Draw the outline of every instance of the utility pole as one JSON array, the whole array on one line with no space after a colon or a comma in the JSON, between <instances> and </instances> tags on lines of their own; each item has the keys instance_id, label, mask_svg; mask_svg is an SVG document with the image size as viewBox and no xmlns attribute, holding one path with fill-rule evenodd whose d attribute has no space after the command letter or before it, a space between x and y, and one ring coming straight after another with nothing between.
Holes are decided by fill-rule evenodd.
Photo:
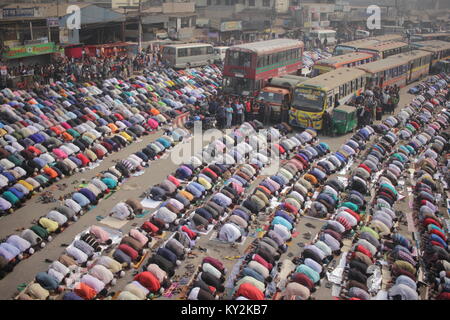
<instances>
[{"instance_id":1,"label":"utility pole","mask_svg":"<svg viewBox=\"0 0 450 320\"><path fill-rule=\"evenodd\" d=\"M32 21L29 22L30 30L31 40L34 40L33 28Z\"/></svg>"},{"instance_id":2,"label":"utility pole","mask_svg":"<svg viewBox=\"0 0 450 320\"><path fill-rule=\"evenodd\" d=\"M139 18L138 25L138 49L140 54L142 51L142 31L143 33L142 26L142 17L141 13L142 9L142 0L139 0L139 13L138 20Z\"/></svg>"},{"instance_id":3,"label":"utility pole","mask_svg":"<svg viewBox=\"0 0 450 320\"><path fill-rule=\"evenodd\" d=\"M276 0L272 0L273 2L271 13L270 28L270 39L272 39L273 29L274 20L276 17Z\"/></svg>"}]
</instances>

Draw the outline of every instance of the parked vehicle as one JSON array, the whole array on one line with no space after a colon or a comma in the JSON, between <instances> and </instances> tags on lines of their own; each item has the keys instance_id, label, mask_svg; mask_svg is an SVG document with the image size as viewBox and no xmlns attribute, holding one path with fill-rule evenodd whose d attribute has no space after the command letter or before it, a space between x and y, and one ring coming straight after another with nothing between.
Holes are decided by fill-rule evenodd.
<instances>
[{"instance_id":1,"label":"parked vehicle","mask_svg":"<svg viewBox=\"0 0 450 320\"><path fill-rule=\"evenodd\" d=\"M164 47L162 53L163 61L171 67L176 68L184 68L202 66L210 64L214 61L214 57L213 46L209 44L193 43L185 44L168 45Z\"/></svg>"},{"instance_id":2,"label":"parked vehicle","mask_svg":"<svg viewBox=\"0 0 450 320\"><path fill-rule=\"evenodd\" d=\"M274 122L288 122L288 113L292 100L294 90L297 85L309 79L310 78L290 75L286 75L288 76L284 76L271 79L269 83L261 90L257 98L257 102L266 102L270 104L272 111L272 118Z\"/></svg>"},{"instance_id":3,"label":"parked vehicle","mask_svg":"<svg viewBox=\"0 0 450 320\"><path fill-rule=\"evenodd\" d=\"M351 106L343 105L333 109L332 117L332 129L333 135L343 135L347 133L351 132L357 127L357 123L356 108Z\"/></svg>"},{"instance_id":4,"label":"parked vehicle","mask_svg":"<svg viewBox=\"0 0 450 320\"><path fill-rule=\"evenodd\" d=\"M221 46L219 47L215 47L213 48L214 54L214 62L216 63L221 62L223 63L225 59L226 53L226 52L229 47L225 46Z\"/></svg>"}]
</instances>

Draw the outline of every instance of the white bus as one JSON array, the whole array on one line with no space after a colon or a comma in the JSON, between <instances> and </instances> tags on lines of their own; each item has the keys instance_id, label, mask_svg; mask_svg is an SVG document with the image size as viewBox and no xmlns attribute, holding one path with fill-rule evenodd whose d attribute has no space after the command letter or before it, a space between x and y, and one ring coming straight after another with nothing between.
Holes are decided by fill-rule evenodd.
<instances>
[{"instance_id":1,"label":"white bus","mask_svg":"<svg viewBox=\"0 0 450 320\"><path fill-rule=\"evenodd\" d=\"M316 39L318 38L321 42L323 45L326 38L327 40L327 45L334 45L336 42L336 31L332 30L312 30L310 33L310 37L315 40Z\"/></svg>"},{"instance_id":2,"label":"white bus","mask_svg":"<svg viewBox=\"0 0 450 320\"><path fill-rule=\"evenodd\" d=\"M224 61L226 56L226 52L229 47L225 46L221 46L219 47L214 47L214 53L215 57L214 61L217 62L219 61L222 62Z\"/></svg>"},{"instance_id":3,"label":"white bus","mask_svg":"<svg viewBox=\"0 0 450 320\"><path fill-rule=\"evenodd\" d=\"M192 67L201 66L213 63L215 57L212 45L208 44L194 43L184 44L170 45L164 46L162 53L162 59L170 66L174 68L185 68Z\"/></svg>"}]
</instances>

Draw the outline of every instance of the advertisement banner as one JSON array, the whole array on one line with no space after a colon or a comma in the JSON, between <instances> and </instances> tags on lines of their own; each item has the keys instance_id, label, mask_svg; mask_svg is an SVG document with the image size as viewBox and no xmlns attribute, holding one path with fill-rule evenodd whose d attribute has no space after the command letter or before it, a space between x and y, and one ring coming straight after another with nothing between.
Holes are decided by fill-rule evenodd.
<instances>
[{"instance_id":1,"label":"advertisement banner","mask_svg":"<svg viewBox=\"0 0 450 320\"><path fill-rule=\"evenodd\" d=\"M3 18L23 17L34 17L35 13L34 12L34 8L5 8L3 9L2 10L2 14Z\"/></svg>"},{"instance_id":2,"label":"advertisement banner","mask_svg":"<svg viewBox=\"0 0 450 320\"><path fill-rule=\"evenodd\" d=\"M229 22L225 22L221 23L220 27L220 31L222 32L231 31L242 30L242 21L227 21Z\"/></svg>"},{"instance_id":3,"label":"advertisement banner","mask_svg":"<svg viewBox=\"0 0 450 320\"><path fill-rule=\"evenodd\" d=\"M51 42L49 43L39 44L35 44L9 48L4 54L3 57L7 59L14 59L45 54L48 54L56 52L56 47L55 43Z\"/></svg>"},{"instance_id":4,"label":"advertisement banner","mask_svg":"<svg viewBox=\"0 0 450 320\"><path fill-rule=\"evenodd\" d=\"M59 27L59 18L55 18L51 17L53 18L47 18L47 26L50 27Z\"/></svg>"}]
</instances>

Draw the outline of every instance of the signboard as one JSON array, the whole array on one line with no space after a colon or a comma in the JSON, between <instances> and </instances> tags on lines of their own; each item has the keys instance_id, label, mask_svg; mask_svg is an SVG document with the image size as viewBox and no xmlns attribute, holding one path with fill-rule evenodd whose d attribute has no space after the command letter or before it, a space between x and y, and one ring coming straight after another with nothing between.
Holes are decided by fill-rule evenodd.
<instances>
[{"instance_id":1,"label":"signboard","mask_svg":"<svg viewBox=\"0 0 450 320\"><path fill-rule=\"evenodd\" d=\"M2 9L3 18L22 17L34 17L34 8L6 8Z\"/></svg>"},{"instance_id":2,"label":"signboard","mask_svg":"<svg viewBox=\"0 0 450 320\"><path fill-rule=\"evenodd\" d=\"M59 18L55 17L57 18L47 18L47 26L50 27L59 27Z\"/></svg>"},{"instance_id":3,"label":"signboard","mask_svg":"<svg viewBox=\"0 0 450 320\"><path fill-rule=\"evenodd\" d=\"M0 66L0 75L2 76L6 76L7 74L7 66Z\"/></svg>"},{"instance_id":4,"label":"signboard","mask_svg":"<svg viewBox=\"0 0 450 320\"><path fill-rule=\"evenodd\" d=\"M7 59L14 59L45 54L48 54L56 52L56 48L55 43L51 42L50 43L29 45L18 47L13 47L4 53L3 57Z\"/></svg>"},{"instance_id":5,"label":"signboard","mask_svg":"<svg viewBox=\"0 0 450 320\"><path fill-rule=\"evenodd\" d=\"M296 90L296 92L299 96L303 96L306 99L315 101L319 101L324 95L324 94L322 91L310 89L302 88L300 88Z\"/></svg>"},{"instance_id":6,"label":"signboard","mask_svg":"<svg viewBox=\"0 0 450 320\"><path fill-rule=\"evenodd\" d=\"M220 27L220 31L222 32L231 31L242 30L242 21L227 21L229 22L225 22L221 23Z\"/></svg>"}]
</instances>

